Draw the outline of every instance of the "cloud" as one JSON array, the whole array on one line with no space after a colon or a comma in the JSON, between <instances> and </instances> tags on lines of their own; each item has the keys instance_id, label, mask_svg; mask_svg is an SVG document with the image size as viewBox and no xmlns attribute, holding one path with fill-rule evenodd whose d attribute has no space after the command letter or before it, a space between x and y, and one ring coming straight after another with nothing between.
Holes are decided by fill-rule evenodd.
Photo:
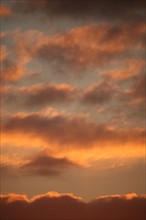
<instances>
[{"instance_id":1,"label":"cloud","mask_svg":"<svg viewBox=\"0 0 146 220\"><path fill-rule=\"evenodd\" d=\"M0 195L1 202L3 199L4 203L12 203L16 201L29 201L26 195L19 194L15 194L11 193L12 194L4 195Z\"/></svg>"},{"instance_id":2,"label":"cloud","mask_svg":"<svg viewBox=\"0 0 146 220\"><path fill-rule=\"evenodd\" d=\"M140 105L138 104L142 105L140 104L144 105L145 99L146 98L145 95L146 95L145 92L146 92L145 90L146 80L145 82L146 78L144 74L139 76L138 76L133 84L128 90L129 91L126 91L125 95L127 99L128 99L130 104L135 105Z\"/></svg>"},{"instance_id":3,"label":"cloud","mask_svg":"<svg viewBox=\"0 0 146 220\"><path fill-rule=\"evenodd\" d=\"M144 67L144 60L135 59L132 59L122 62L121 63L122 66L120 68L111 70L107 70L101 73L102 74L106 76L110 77L115 80L120 81L124 81L129 80L134 77L140 75ZM120 66L120 61L119 64Z\"/></svg>"},{"instance_id":4,"label":"cloud","mask_svg":"<svg viewBox=\"0 0 146 220\"><path fill-rule=\"evenodd\" d=\"M0 78L2 82L16 81L22 76L24 72L24 68L22 64L23 63L18 63L12 60L8 59L4 59L2 62L2 66Z\"/></svg>"},{"instance_id":5,"label":"cloud","mask_svg":"<svg viewBox=\"0 0 146 220\"><path fill-rule=\"evenodd\" d=\"M121 103L123 103L123 105L127 105L127 107L128 107L126 112L127 120L128 120L136 124L136 126L143 127L145 127L145 118L146 104L145 106L146 98L146 92L145 88L146 84L146 78L144 74L142 74L140 75L135 77L131 82L132 82L128 89L122 92L120 96Z\"/></svg>"},{"instance_id":6,"label":"cloud","mask_svg":"<svg viewBox=\"0 0 146 220\"><path fill-rule=\"evenodd\" d=\"M12 13L12 9L9 7L5 5L1 5L0 8L0 16L7 17L11 15Z\"/></svg>"},{"instance_id":7,"label":"cloud","mask_svg":"<svg viewBox=\"0 0 146 220\"><path fill-rule=\"evenodd\" d=\"M114 98L115 94L117 91L117 87L113 86L113 82L107 77L106 76L103 80L91 86L81 90L79 87L76 87L70 84L43 84L43 83L32 85L28 87L22 87L17 89L9 88L7 91L5 87L5 93L3 92L2 100L4 104L10 105L11 107L14 106L26 108L40 107L55 103L60 105L62 104L73 103L73 101L77 101L81 104L99 104L106 103L110 101Z\"/></svg>"},{"instance_id":8,"label":"cloud","mask_svg":"<svg viewBox=\"0 0 146 220\"><path fill-rule=\"evenodd\" d=\"M130 80L131 84L128 88L121 92L119 99L123 105L127 105L128 109L127 107L126 113L128 118L128 120L134 118L136 123L138 124L138 121L136 120L140 120L142 126L144 126L145 110L145 92L146 79L145 74L142 73L137 76L135 76L131 81Z\"/></svg>"},{"instance_id":9,"label":"cloud","mask_svg":"<svg viewBox=\"0 0 146 220\"><path fill-rule=\"evenodd\" d=\"M52 103L54 102L59 103L64 102L68 102L73 100L75 95L75 87L71 85L67 84L38 84L40 85L35 85L30 88L23 88L21 90L22 94L26 94L27 98L26 103L28 105L42 105Z\"/></svg>"},{"instance_id":10,"label":"cloud","mask_svg":"<svg viewBox=\"0 0 146 220\"><path fill-rule=\"evenodd\" d=\"M17 30L13 31L10 35L14 41L14 51L12 51L13 56L15 54L19 59L24 60L23 63L26 64L36 58L38 62L42 62L47 64L53 70L57 73L65 73L69 74L72 73L78 75L94 68L105 67L109 64L115 61L122 59L127 59L127 56L131 56L131 51L132 49L132 54L137 53L142 53L144 45L145 33L145 23L140 21L132 22L116 24L101 23L97 25L91 24L73 28L67 31L50 35L46 35L45 33L35 30L31 30L24 32Z\"/></svg>"},{"instance_id":11,"label":"cloud","mask_svg":"<svg viewBox=\"0 0 146 220\"><path fill-rule=\"evenodd\" d=\"M79 116L74 117L64 116L60 115L47 117L36 113L30 114L18 114L4 119L2 130L5 134L10 134L11 136L20 135L20 134L24 136L31 137L44 140L46 143L58 145L62 150L65 148L69 149L74 148L86 149L102 145L107 144L111 146L111 144L114 146L118 144L122 145L126 143L134 143L140 144L143 139L144 135L144 130L136 129L123 129L111 128L104 124L97 124L93 122L88 121L83 117L77 117Z\"/></svg>"},{"instance_id":12,"label":"cloud","mask_svg":"<svg viewBox=\"0 0 146 220\"><path fill-rule=\"evenodd\" d=\"M109 82L109 80L107 79L105 80L104 80L96 85L95 83L95 85L90 87L90 88L85 89L85 90L82 95L81 101L86 104L102 104L106 102L106 103L112 99L113 98L116 91L116 88L114 88L113 83Z\"/></svg>"},{"instance_id":13,"label":"cloud","mask_svg":"<svg viewBox=\"0 0 146 220\"><path fill-rule=\"evenodd\" d=\"M134 193L125 195L116 195L110 196L98 197L94 200L90 202L86 203L79 197L77 197L72 194L61 194L54 192L49 193L45 194L34 197L32 199L28 199L26 195L20 195L14 194L2 195L0 199L1 203L0 210L1 208L1 216L5 219L10 220L14 219L18 220L19 219L26 220L30 219L35 220L51 219L58 220L66 219L71 220L75 219L79 220L84 219L90 220L88 219L116 220L118 219L125 220L145 220L145 213L146 195L138 195Z\"/></svg>"},{"instance_id":14,"label":"cloud","mask_svg":"<svg viewBox=\"0 0 146 220\"><path fill-rule=\"evenodd\" d=\"M2 85L4 82L4 84L18 81L22 76L27 75L30 72L28 70L26 75L26 71L25 72L26 64L28 64L29 63L31 59L27 52L26 51L24 43L23 46L23 50L22 47L22 43L23 39L19 40L18 41L17 34L18 36L17 32L19 31L15 30L17 31L10 31L2 32L0 37L5 39L2 39L3 43L1 47L1 52L0 50L1 56L1 73L0 78L2 82Z\"/></svg>"},{"instance_id":15,"label":"cloud","mask_svg":"<svg viewBox=\"0 0 146 220\"><path fill-rule=\"evenodd\" d=\"M3 89L3 93L2 100L3 104L7 104L6 105L11 107L11 109L16 107L17 105L17 108L24 108L28 109L39 108L50 105L51 104L57 104L61 105L69 103L71 103L77 99L78 97L78 89L74 86L70 84L55 84L47 83L49 84L41 83L40 84L30 85L32 86L27 86L15 89L13 87L6 90L5 86Z\"/></svg>"},{"instance_id":16,"label":"cloud","mask_svg":"<svg viewBox=\"0 0 146 220\"><path fill-rule=\"evenodd\" d=\"M7 31L1 32L2 43L0 54L1 56L1 73L0 78L2 82L3 83L14 82L18 81L21 77L28 74L29 73L28 69L27 72L25 71L26 65L27 64L30 62L31 58L31 57L27 51L27 48L22 38L20 40L19 37L19 31L16 30L12 31Z\"/></svg>"},{"instance_id":17,"label":"cloud","mask_svg":"<svg viewBox=\"0 0 146 220\"><path fill-rule=\"evenodd\" d=\"M32 50L32 55L33 57L50 64L55 70L59 72L63 72L66 70L70 71L71 69L76 70L77 75L78 74L88 69L106 66L108 64L115 60L123 59L127 56L131 49L133 50L138 50L144 46L145 26L143 22L131 22L127 24L115 25L104 24L96 25L90 25L79 27L74 28L67 32L57 35L52 36L47 38L47 37L40 39L40 43L36 48Z\"/></svg>"},{"instance_id":18,"label":"cloud","mask_svg":"<svg viewBox=\"0 0 146 220\"><path fill-rule=\"evenodd\" d=\"M33 158L28 162L24 163L19 169L24 173L27 175L33 175L50 176L57 176L61 174L64 170L65 169L73 166L77 166L74 163L69 160L65 158L56 158L43 154L41 155L39 155Z\"/></svg>"},{"instance_id":19,"label":"cloud","mask_svg":"<svg viewBox=\"0 0 146 220\"><path fill-rule=\"evenodd\" d=\"M2 154L1 156L2 158L0 165L1 174L4 175L21 177L24 176L34 176L51 177L55 177L59 176L67 170L67 169L81 166L77 163L75 163L65 157L54 157L49 155L45 152L41 152L36 155L30 155L22 158L18 157L19 159L17 162L17 157L11 154L11 156L6 156Z\"/></svg>"},{"instance_id":20,"label":"cloud","mask_svg":"<svg viewBox=\"0 0 146 220\"><path fill-rule=\"evenodd\" d=\"M110 20L132 19L136 17L140 18L144 20L144 0L134 0L132 5L130 0L125 1L121 2L122 1L111 0L110 2L106 0L91 1L87 0L86 2L82 0L79 2L75 1L59 0L43 0L36 3L28 1L21 1L18 5L18 2L14 3L13 8L14 11L20 14L31 14L32 12L36 13L40 13L44 15L46 15L51 18L66 18L66 17L74 19L90 19L94 20L96 19L109 21Z\"/></svg>"},{"instance_id":21,"label":"cloud","mask_svg":"<svg viewBox=\"0 0 146 220\"><path fill-rule=\"evenodd\" d=\"M4 46L0 46L0 59L1 61L5 58L7 54L6 47Z\"/></svg>"}]
</instances>

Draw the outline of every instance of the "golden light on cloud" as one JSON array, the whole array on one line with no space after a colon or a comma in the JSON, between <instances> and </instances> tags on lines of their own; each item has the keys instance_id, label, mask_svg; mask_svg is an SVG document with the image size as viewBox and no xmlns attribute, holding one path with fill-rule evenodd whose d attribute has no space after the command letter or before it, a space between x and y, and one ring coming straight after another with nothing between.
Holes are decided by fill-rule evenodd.
<instances>
[{"instance_id":1,"label":"golden light on cloud","mask_svg":"<svg viewBox=\"0 0 146 220\"><path fill-rule=\"evenodd\" d=\"M103 146L101 147L96 145L94 148L86 150L81 149L77 150L73 150L64 152L55 152L55 155L60 156L65 156L72 159L74 161L82 166L89 167L95 166L94 165L94 163L99 160L104 160L112 158L113 159L120 159L139 158L144 158L145 146L139 145L129 144L127 144L123 146L115 145L113 148L113 145Z\"/></svg>"},{"instance_id":2,"label":"golden light on cloud","mask_svg":"<svg viewBox=\"0 0 146 220\"><path fill-rule=\"evenodd\" d=\"M103 196L99 196L95 198L98 199L103 199L108 200L108 201L113 199L113 198L117 199L115 198L121 198L127 200L131 200L138 197L142 198L146 198L146 197L145 193L144 195L139 195L135 193L131 193L122 195L118 194L110 195Z\"/></svg>"},{"instance_id":3,"label":"golden light on cloud","mask_svg":"<svg viewBox=\"0 0 146 220\"><path fill-rule=\"evenodd\" d=\"M132 59L134 60L126 60L128 61L124 63L125 68L122 68L114 70L108 71L101 74L103 74L107 76L111 77L116 80L125 80L131 77L133 77L137 75L139 75L140 71L144 68L145 62L142 60L137 60L139 61Z\"/></svg>"},{"instance_id":4,"label":"golden light on cloud","mask_svg":"<svg viewBox=\"0 0 146 220\"><path fill-rule=\"evenodd\" d=\"M22 134L8 134L2 133L1 136L1 144L2 146L7 145L12 145L17 148L18 147L22 147L22 148L27 146L31 148L39 148L41 146L45 145L45 142L41 139L37 138L39 137L34 137L30 135L26 135L26 136Z\"/></svg>"},{"instance_id":5,"label":"golden light on cloud","mask_svg":"<svg viewBox=\"0 0 146 220\"><path fill-rule=\"evenodd\" d=\"M109 0L86 1L56 0L3 0L0 7L1 27L0 37L1 41L0 51L1 71L0 77L1 85L1 159L0 163L1 175L1 189L2 219L43 220L47 219L62 220L100 219L107 220L115 219L130 220L144 220L145 214L145 149L146 145L145 134L145 45L146 28L144 0L125 1Z\"/></svg>"},{"instance_id":6,"label":"golden light on cloud","mask_svg":"<svg viewBox=\"0 0 146 220\"><path fill-rule=\"evenodd\" d=\"M144 157L145 153L145 144L143 144L138 142L130 141L126 143L121 144L119 143L113 143L105 141L106 142L96 143L92 144L92 147L89 146L81 147L77 145L75 146L70 144L62 149L62 147L58 144L56 144L52 142L48 143L43 139L38 137L25 134L26 135L17 133L13 134L8 134L2 133L1 140L2 147L7 145L11 145L13 142L13 147L11 147L15 150L18 148L26 148L26 147L34 149L43 151L47 154L58 157L64 157L69 158L76 163L79 164L84 167L89 167L93 166L94 162L99 160L103 160L113 158L117 158L121 159L123 158L127 159L132 158L140 158Z\"/></svg>"},{"instance_id":7,"label":"golden light on cloud","mask_svg":"<svg viewBox=\"0 0 146 220\"><path fill-rule=\"evenodd\" d=\"M73 194L74 193L60 193L53 191L55 192L51 191L53 192L50 192L40 195L35 196L29 201L32 202L39 199L44 198L58 198L62 196L67 196L68 198L68 196L74 199L78 200L82 200L82 198Z\"/></svg>"},{"instance_id":8,"label":"golden light on cloud","mask_svg":"<svg viewBox=\"0 0 146 220\"><path fill-rule=\"evenodd\" d=\"M0 196L2 198L0 199L5 199L7 203L12 203L18 201L25 201L29 202L29 200L27 196L28 195L14 194L13 193L9 194L7 195L9 196L3 195Z\"/></svg>"}]
</instances>

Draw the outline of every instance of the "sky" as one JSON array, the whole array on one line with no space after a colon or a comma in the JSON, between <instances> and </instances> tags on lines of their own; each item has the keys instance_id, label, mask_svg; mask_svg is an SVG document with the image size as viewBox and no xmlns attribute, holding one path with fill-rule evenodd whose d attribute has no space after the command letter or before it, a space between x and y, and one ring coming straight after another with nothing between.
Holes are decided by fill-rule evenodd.
<instances>
[{"instance_id":1,"label":"sky","mask_svg":"<svg viewBox=\"0 0 146 220\"><path fill-rule=\"evenodd\" d=\"M146 93L145 89L146 15L145 4L143 0L89 0L84 1L60 0L1 0L0 12L1 22L0 40L1 84L1 159L0 163L1 173L1 200L2 219L39 219L93 219L135 219L144 220L144 209L146 197L145 182L146 149L145 134L145 109ZM44 213L43 218L40 213Z\"/></svg>"}]
</instances>

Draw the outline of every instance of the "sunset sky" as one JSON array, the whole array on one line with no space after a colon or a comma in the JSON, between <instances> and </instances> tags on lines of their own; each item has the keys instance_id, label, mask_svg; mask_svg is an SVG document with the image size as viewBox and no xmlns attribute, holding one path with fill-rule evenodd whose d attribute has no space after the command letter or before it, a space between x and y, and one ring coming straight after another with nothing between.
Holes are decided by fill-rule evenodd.
<instances>
[{"instance_id":1,"label":"sunset sky","mask_svg":"<svg viewBox=\"0 0 146 220\"><path fill-rule=\"evenodd\" d=\"M107 219L103 213L115 207L117 213L110 212L112 219L144 219L145 183L145 97L145 62L146 14L144 0L84 0L77 1L69 0L1 0L0 12L1 20L1 30L0 34L1 44L0 50L1 70L1 164L1 199L4 219L23 219L12 210L18 208L16 203L24 203L24 207L20 207L26 215L25 220L32 215L32 219L44 219L39 214L35 216L27 210L29 206L34 208L39 207L45 210L46 204L51 209L61 210L60 204L68 204L68 213L61 212L63 217L51 214L51 219L69 219L68 215L75 219L74 213L80 213L77 219L83 218L84 210L88 211L85 218L90 219L99 215L101 219ZM118 212L121 206L127 208L129 215L125 216ZM132 213L131 208L140 210L141 216ZM8 215L11 211L17 215ZM110 200L109 206L105 205Z\"/></svg>"}]
</instances>

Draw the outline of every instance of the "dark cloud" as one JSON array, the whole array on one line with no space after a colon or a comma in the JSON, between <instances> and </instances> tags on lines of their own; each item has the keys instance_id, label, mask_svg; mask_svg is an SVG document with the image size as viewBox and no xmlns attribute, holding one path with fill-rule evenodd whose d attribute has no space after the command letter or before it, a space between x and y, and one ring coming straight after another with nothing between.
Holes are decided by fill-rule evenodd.
<instances>
[{"instance_id":1,"label":"dark cloud","mask_svg":"<svg viewBox=\"0 0 146 220\"><path fill-rule=\"evenodd\" d=\"M75 164L67 159L65 158L56 158L45 155L38 155L29 162L24 164L24 165L20 167L21 171L27 174L33 175L50 176L55 176L61 174L64 170L65 169L70 167L75 166Z\"/></svg>"},{"instance_id":2,"label":"dark cloud","mask_svg":"<svg viewBox=\"0 0 146 220\"><path fill-rule=\"evenodd\" d=\"M99 84L96 85L91 87L91 88L85 90L85 92L83 94L82 98L82 102L88 104L101 104L109 101L114 97L116 90L114 87L113 83L108 82L108 80L105 80Z\"/></svg>"},{"instance_id":3,"label":"dark cloud","mask_svg":"<svg viewBox=\"0 0 146 220\"><path fill-rule=\"evenodd\" d=\"M8 105L12 107L17 105L19 107L27 108L40 107L55 103L57 104L68 103L72 101L76 98L77 93L77 89L72 85L68 84L38 84L28 87L24 87L20 89L9 89L4 95L3 93L2 99L3 103Z\"/></svg>"},{"instance_id":4,"label":"dark cloud","mask_svg":"<svg viewBox=\"0 0 146 220\"><path fill-rule=\"evenodd\" d=\"M26 175L27 176L32 175L51 177L60 175L65 172L68 168L79 167L79 164L75 163L68 159L64 157L62 158L58 158L42 153L39 154L35 156L31 156L28 158L27 159L27 163L26 161L22 162L20 162L17 164L1 163L0 166L0 171L2 175L7 176L22 176Z\"/></svg>"},{"instance_id":5,"label":"dark cloud","mask_svg":"<svg viewBox=\"0 0 146 220\"><path fill-rule=\"evenodd\" d=\"M79 89L72 85L68 84L40 84L29 87L25 87L20 89L9 89L4 95L3 93L2 99L3 103L7 105L12 107L14 106L30 108L40 107L55 103L58 104L66 104L75 101L79 100L78 101L83 104L99 104L106 103L112 100L116 93L117 89L113 84L113 80L111 83L110 79L106 78L99 83L92 86L88 88L88 87L79 93Z\"/></svg>"},{"instance_id":6,"label":"dark cloud","mask_svg":"<svg viewBox=\"0 0 146 220\"><path fill-rule=\"evenodd\" d=\"M87 1L82 0L78 1L58 0L41 0L36 2L27 0L23 1L14 3L13 8L14 11L20 14L38 13L42 13L49 16L50 17L67 17L77 19L84 19L88 18L92 19L111 20L131 19L136 17L144 19L144 9L145 5L144 0L133 0L131 4L131 0L124 1L116 0L91 0L93 1L85 0Z\"/></svg>"},{"instance_id":7,"label":"dark cloud","mask_svg":"<svg viewBox=\"0 0 146 220\"><path fill-rule=\"evenodd\" d=\"M43 83L43 85L36 87L34 87L34 91L32 88L29 93L29 90L27 95L27 91L26 92L27 96L28 94L28 100L27 98L26 104L31 105L40 105L49 104L54 102L58 103L71 101L74 99L75 95L75 89L73 86L64 84L54 85L44 85Z\"/></svg>"},{"instance_id":8,"label":"dark cloud","mask_svg":"<svg viewBox=\"0 0 146 220\"><path fill-rule=\"evenodd\" d=\"M123 23L122 23L118 25L112 25L109 29L105 34L105 35L102 40L103 43L112 44L112 42L117 43L117 47L118 46L118 42L122 42L120 43L124 45L134 46L136 44L137 46L140 45L144 47L145 43L145 31L146 25L145 27L145 22L135 21L129 21L131 22Z\"/></svg>"},{"instance_id":9,"label":"dark cloud","mask_svg":"<svg viewBox=\"0 0 146 220\"><path fill-rule=\"evenodd\" d=\"M110 196L100 197L88 203L86 203L82 200L70 194L49 193L35 197L31 200L27 199L27 197L22 195L17 195L13 194L1 196L1 207L0 205L1 213L1 218L9 220L17 219L28 220L30 219L35 220L44 220L48 219L59 220L75 220L73 219L80 220L84 219L89 220L90 219L113 220L144 220L146 216L145 211L146 201L146 197L143 195L139 196L135 194Z\"/></svg>"},{"instance_id":10,"label":"dark cloud","mask_svg":"<svg viewBox=\"0 0 146 220\"><path fill-rule=\"evenodd\" d=\"M80 58L83 54L84 50L81 49L79 45L74 45L74 43L73 42L69 42L72 44L68 45L62 45L57 43L55 46L55 44L51 45L50 43L43 44L38 48L36 48L36 50L33 55L35 57L33 58L38 58L39 60L44 61L52 67L55 71L56 72L61 73L59 72L64 73L66 69L71 72L75 69L78 74L81 71L86 70L87 66L90 67L90 60L88 60L88 54L86 58L84 59L88 61L88 63L87 65L84 61L80 61Z\"/></svg>"},{"instance_id":11,"label":"dark cloud","mask_svg":"<svg viewBox=\"0 0 146 220\"><path fill-rule=\"evenodd\" d=\"M98 143L98 145L105 143L111 143L114 145L119 142L123 144L129 141L136 143L136 142L141 143L144 136L144 131L136 129L110 129L107 125L101 124L95 124L97 123L87 121L84 117L68 117L59 115L52 117L46 117L38 114L32 113L34 114L22 115L18 115L7 118L5 118L5 122L3 124L3 132L14 134L18 134L29 135L34 137L38 137L44 140L49 143L53 143L57 144L62 148L67 147L68 150L72 146L79 148L91 147Z\"/></svg>"}]
</instances>

